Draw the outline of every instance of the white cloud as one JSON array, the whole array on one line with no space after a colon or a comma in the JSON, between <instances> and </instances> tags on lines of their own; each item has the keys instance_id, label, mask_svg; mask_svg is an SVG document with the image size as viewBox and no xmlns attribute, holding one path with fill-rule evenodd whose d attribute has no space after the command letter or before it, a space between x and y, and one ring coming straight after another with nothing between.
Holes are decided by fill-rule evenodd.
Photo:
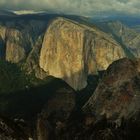
<instances>
[{"instance_id":1,"label":"white cloud","mask_svg":"<svg viewBox=\"0 0 140 140\"><path fill-rule=\"evenodd\" d=\"M102 12L122 12L130 14L139 14L140 12L140 1L138 0L8 0L0 0L0 8L7 9L12 9L16 10L20 9L23 10L27 9L34 10L49 10L58 12L62 12L72 14L91 15Z\"/></svg>"}]
</instances>

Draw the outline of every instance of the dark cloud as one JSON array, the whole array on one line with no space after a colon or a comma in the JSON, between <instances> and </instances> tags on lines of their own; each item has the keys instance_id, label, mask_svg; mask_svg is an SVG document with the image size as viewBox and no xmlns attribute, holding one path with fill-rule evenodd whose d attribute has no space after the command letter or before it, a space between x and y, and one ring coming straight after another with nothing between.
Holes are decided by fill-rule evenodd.
<instances>
[{"instance_id":1,"label":"dark cloud","mask_svg":"<svg viewBox=\"0 0 140 140\"><path fill-rule=\"evenodd\" d=\"M22 10L43 10L47 10L57 12L63 12L71 14L89 15L89 16L97 13L110 12L121 12L129 14L136 14L140 13L140 1L138 0L8 0L0 0L0 8L3 9Z\"/></svg>"}]
</instances>

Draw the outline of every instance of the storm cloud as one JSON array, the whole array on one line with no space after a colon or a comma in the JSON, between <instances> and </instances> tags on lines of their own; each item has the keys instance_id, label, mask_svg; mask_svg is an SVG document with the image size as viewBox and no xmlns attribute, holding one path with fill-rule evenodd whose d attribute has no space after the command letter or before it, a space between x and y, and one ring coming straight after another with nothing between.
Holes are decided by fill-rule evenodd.
<instances>
[{"instance_id":1,"label":"storm cloud","mask_svg":"<svg viewBox=\"0 0 140 140\"><path fill-rule=\"evenodd\" d=\"M85 15L90 16L94 14L102 13L107 12L122 13L139 15L140 11L140 1L138 0L0 0L0 9L20 10L45 10L49 11L65 13L72 14Z\"/></svg>"}]
</instances>

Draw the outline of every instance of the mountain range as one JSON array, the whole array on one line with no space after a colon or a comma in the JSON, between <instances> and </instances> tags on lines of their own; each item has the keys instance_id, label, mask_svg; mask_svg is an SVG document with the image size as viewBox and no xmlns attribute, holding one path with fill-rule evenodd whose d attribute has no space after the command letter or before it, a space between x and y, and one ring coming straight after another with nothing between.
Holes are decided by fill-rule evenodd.
<instances>
[{"instance_id":1,"label":"mountain range","mask_svg":"<svg viewBox=\"0 0 140 140\"><path fill-rule=\"evenodd\" d=\"M132 17L126 22L119 17L103 19L62 14L38 13L34 13L17 15L11 11L0 11L0 140L86 140L90 139L107 140L120 140L124 139L129 140L140 138L139 132L140 128L140 106L139 102L140 92L140 42L139 21Z\"/></svg>"}]
</instances>

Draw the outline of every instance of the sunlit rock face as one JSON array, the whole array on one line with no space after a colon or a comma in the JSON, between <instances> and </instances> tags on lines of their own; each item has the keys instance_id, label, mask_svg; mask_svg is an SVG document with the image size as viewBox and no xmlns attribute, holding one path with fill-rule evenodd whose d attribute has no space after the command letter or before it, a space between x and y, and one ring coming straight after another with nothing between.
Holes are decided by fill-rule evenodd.
<instances>
[{"instance_id":1,"label":"sunlit rock face","mask_svg":"<svg viewBox=\"0 0 140 140\"><path fill-rule=\"evenodd\" d=\"M26 56L25 46L26 46L25 36L23 36L21 32L17 30L12 29L8 29L10 30L7 30L7 34L5 35L7 35L6 48L6 59L7 61L17 63L25 58Z\"/></svg>"},{"instance_id":2,"label":"sunlit rock face","mask_svg":"<svg viewBox=\"0 0 140 140\"><path fill-rule=\"evenodd\" d=\"M106 34L95 28L91 28L87 26L67 19L61 18L57 18L50 23L50 25L47 30L44 38L39 61L40 65L40 67L50 75L52 75L56 77L61 78L64 80L71 86L75 89L81 89L85 87L87 83L86 84L87 79L87 75L91 74L95 74L98 72L97 71L106 69L109 65L110 64L115 60L125 57L125 55L123 49L111 38L106 35Z\"/></svg>"},{"instance_id":3,"label":"sunlit rock face","mask_svg":"<svg viewBox=\"0 0 140 140\"><path fill-rule=\"evenodd\" d=\"M6 28L4 26L0 25L0 36L2 40L5 40L6 30Z\"/></svg>"},{"instance_id":4,"label":"sunlit rock face","mask_svg":"<svg viewBox=\"0 0 140 140\"><path fill-rule=\"evenodd\" d=\"M109 65L114 61L119 59L125 57L125 55L124 51L115 41L110 38L105 34L102 32L98 32L100 31L93 32L86 30L85 35L85 40L84 38L85 43L84 45L85 49L90 48L91 48L91 49L88 54L88 56L92 54L92 57L88 59L90 60L88 61L92 60L96 63L96 67L98 71L105 70L106 70ZM90 71L90 68L89 69Z\"/></svg>"},{"instance_id":5,"label":"sunlit rock face","mask_svg":"<svg viewBox=\"0 0 140 140\"><path fill-rule=\"evenodd\" d=\"M113 120L114 121L121 120L122 118L126 119L126 120L131 118L136 119L137 117L140 113L140 100L139 102L140 96L140 60L131 60L126 58L117 61L110 65L105 74L103 79L102 80L99 84L96 90L89 100L82 109L86 112L87 112L91 113L95 115L97 120L98 120L104 115L109 119Z\"/></svg>"},{"instance_id":6,"label":"sunlit rock face","mask_svg":"<svg viewBox=\"0 0 140 140\"><path fill-rule=\"evenodd\" d=\"M5 56L5 60L13 63L17 63L24 59L25 59L27 51L28 51L29 43L31 39L30 40L29 34L26 33L26 36L24 32L22 32L15 28L8 28L10 27L0 25L0 37L2 41L1 42L3 43L0 43L1 45L1 49L0 53L4 53L3 56L4 58Z\"/></svg>"},{"instance_id":7,"label":"sunlit rock face","mask_svg":"<svg viewBox=\"0 0 140 140\"><path fill-rule=\"evenodd\" d=\"M37 21L33 20L27 21L18 20L16 21L12 21L0 23L0 54L4 52L3 56L6 61L13 63L17 63L22 62L26 59L33 48L36 44L38 37L45 31L46 27L46 23L42 21Z\"/></svg>"}]
</instances>

